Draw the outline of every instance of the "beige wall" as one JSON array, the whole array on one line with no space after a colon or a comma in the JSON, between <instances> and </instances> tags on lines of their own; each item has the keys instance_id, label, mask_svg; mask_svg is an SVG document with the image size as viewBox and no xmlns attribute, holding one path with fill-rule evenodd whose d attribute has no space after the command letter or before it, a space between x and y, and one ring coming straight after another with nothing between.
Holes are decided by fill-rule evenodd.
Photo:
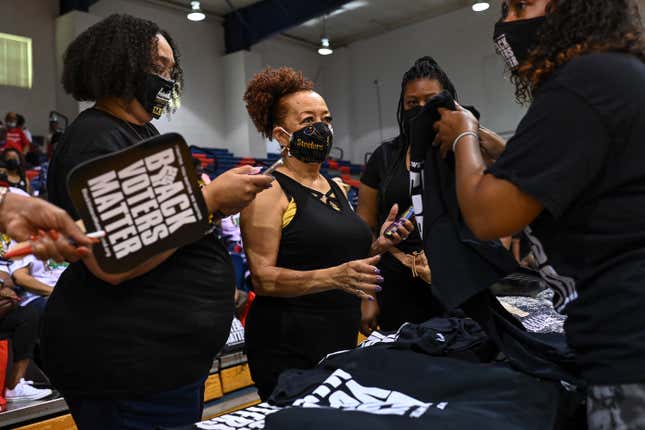
<instances>
[{"instance_id":1,"label":"beige wall","mask_svg":"<svg viewBox=\"0 0 645 430\"><path fill-rule=\"evenodd\" d=\"M26 89L4 86L0 86L0 115L3 121L7 111L16 111L25 115L29 129L36 135L43 135L47 132L49 111L56 108L56 87L58 83L56 77L56 54L54 36L54 30L55 20L58 14L58 0L2 0L0 7L0 32L8 33L31 38L33 54L33 84L31 89Z\"/></svg>"}]
</instances>

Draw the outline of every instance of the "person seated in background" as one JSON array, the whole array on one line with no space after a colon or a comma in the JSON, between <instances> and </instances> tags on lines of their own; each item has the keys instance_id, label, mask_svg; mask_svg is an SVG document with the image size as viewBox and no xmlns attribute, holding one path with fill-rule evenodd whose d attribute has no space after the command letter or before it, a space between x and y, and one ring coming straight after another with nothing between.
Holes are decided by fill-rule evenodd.
<instances>
[{"instance_id":1,"label":"person seated in background","mask_svg":"<svg viewBox=\"0 0 645 430\"><path fill-rule=\"evenodd\" d=\"M52 260L42 261L31 255L30 255L14 262L11 266L11 273L15 284L24 290L20 293L21 301L20 306L25 306L29 305L35 307L41 316L43 314L48 298L57 282L60 276L67 266L67 263L56 263Z\"/></svg>"},{"instance_id":2,"label":"person seated in background","mask_svg":"<svg viewBox=\"0 0 645 430\"><path fill-rule=\"evenodd\" d=\"M4 396L7 402L30 401L41 399L52 394L52 389L38 389L33 387L31 382L24 380L28 365L33 357L35 346L37 341L40 316L36 308L19 306L21 299L14 290L15 286L11 276L11 263L3 258L6 251L16 243L3 233L0 237L0 295L0 339L10 339L13 351L13 364L6 378Z\"/></svg>"},{"instance_id":3,"label":"person seated in background","mask_svg":"<svg viewBox=\"0 0 645 430\"><path fill-rule=\"evenodd\" d=\"M31 193L31 189L30 184L25 172L24 165L24 157L16 149L10 148L6 148L2 154L0 161L2 161L4 165L4 170L0 174L0 181L6 182L6 185L12 187L22 190L29 194Z\"/></svg>"},{"instance_id":4,"label":"person seated in background","mask_svg":"<svg viewBox=\"0 0 645 430\"><path fill-rule=\"evenodd\" d=\"M5 144L4 148L11 148L15 149L24 156L29 150L30 146L30 142L23 130L18 125L18 115L14 112L10 112L6 114L5 120L6 128Z\"/></svg>"},{"instance_id":5,"label":"person seated in background","mask_svg":"<svg viewBox=\"0 0 645 430\"><path fill-rule=\"evenodd\" d=\"M261 194L241 214L241 229L256 296L246 321L246 345L251 373L261 398L266 400L275 387L279 374L289 368L312 369L327 353L355 347L360 324L360 300L371 300L383 281L375 264L380 260L378 254L385 252L406 237L413 228L409 221L405 222L390 241L382 235L375 241L367 224L353 212L345 194L338 185L320 174L321 165L329 153L333 142L332 118L324 99L313 90L313 83L304 79L302 73L285 67L278 69L268 68L255 76L248 84L244 97L250 117L263 137L278 141L283 150L284 164L273 173L276 179L272 188ZM385 220L384 226L391 225L396 214L396 205Z\"/></svg>"}]
</instances>

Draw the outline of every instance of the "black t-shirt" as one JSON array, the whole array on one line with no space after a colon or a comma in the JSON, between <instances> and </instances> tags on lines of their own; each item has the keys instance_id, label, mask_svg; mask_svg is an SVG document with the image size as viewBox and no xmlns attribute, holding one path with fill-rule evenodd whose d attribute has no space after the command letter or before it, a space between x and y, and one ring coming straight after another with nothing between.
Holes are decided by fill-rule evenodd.
<instances>
[{"instance_id":1,"label":"black t-shirt","mask_svg":"<svg viewBox=\"0 0 645 430\"><path fill-rule=\"evenodd\" d=\"M364 172L361 177L361 183L379 191L378 200L378 223L379 229L385 221L391 208L395 203L399 205L399 216L413 204L410 195L410 181L409 172L406 166L406 150L401 143L400 137L391 142L385 142L376 149L368 161ZM415 229L408 238L396 247L407 253L423 250L423 246L418 230Z\"/></svg>"},{"instance_id":2,"label":"black t-shirt","mask_svg":"<svg viewBox=\"0 0 645 430\"><path fill-rule=\"evenodd\" d=\"M171 257L150 272L116 286L95 278L82 262L74 263L63 273L54 290L45 312L42 347L45 369L55 386L66 395L102 398L121 398L154 393L190 384L206 376L214 358L227 339L233 315L234 278L231 260L222 243L212 232L196 242L178 249ZM82 113L66 131L56 150L49 172L48 187L51 201L75 216L65 185L67 176L73 167L87 160L125 148L159 132L151 125L135 126L94 108Z\"/></svg>"},{"instance_id":3,"label":"black t-shirt","mask_svg":"<svg viewBox=\"0 0 645 430\"><path fill-rule=\"evenodd\" d=\"M556 306L569 312L565 328L569 344L576 350L578 364L585 378L593 384L645 383L645 312L645 156L645 65L635 57L616 53L588 54L570 61L542 86L527 114L499 160L488 171L494 175L510 181L543 204L545 209L530 227L534 252L541 266L541 272L556 288Z\"/></svg>"},{"instance_id":4,"label":"black t-shirt","mask_svg":"<svg viewBox=\"0 0 645 430\"><path fill-rule=\"evenodd\" d=\"M543 381L501 365L476 363L450 358L428 356L425 352L394 348L394 343L381 347L373 347L349 351L324 359L315 370L289 370L281 374L278 385L269 400L269 404L288 408L267 416L265 429L431 429L493 429L498 430L572 428L562 426L572 411L564 405L576 397L563 389L559 382Z\"/></svg>"}]
</instances>

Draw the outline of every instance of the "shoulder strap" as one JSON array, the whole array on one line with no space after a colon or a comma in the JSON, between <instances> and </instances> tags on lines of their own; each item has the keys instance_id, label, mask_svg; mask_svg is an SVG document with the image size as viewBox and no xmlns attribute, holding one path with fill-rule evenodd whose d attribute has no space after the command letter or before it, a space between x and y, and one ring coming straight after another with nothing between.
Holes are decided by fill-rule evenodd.
<instances>
[{"instance_id":1,"label":"shoulder strap","mask_svg":"<svg viewBox=\"0 0 645 430\"><path fill-rule=\"evenodd\" d=\"M336 182L328 178L326 178L330 186L333 191L336 198L340 205L342 210L352 210L351 206L349 203L347 196Z\"/></svg>"},{"instance_id":2,"label":"shoulder strap","mask_svg":"<svg viewBox=\"0 0 645 430\"><path fill-rule=\"evenodd\" d=\"M296 197L293 195L298 193L298 191L294 191L296 187L295 182L291 178L284 174L278 171L274 171L272 174L276 179L276 180L280 185L288 201Z\"/></svg>"}]
</instances>

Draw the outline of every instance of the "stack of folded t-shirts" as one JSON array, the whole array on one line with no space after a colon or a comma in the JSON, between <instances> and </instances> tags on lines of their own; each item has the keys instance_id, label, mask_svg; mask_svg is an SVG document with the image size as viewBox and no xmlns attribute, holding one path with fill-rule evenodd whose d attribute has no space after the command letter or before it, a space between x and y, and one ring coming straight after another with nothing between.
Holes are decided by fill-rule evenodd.
<instances>
[{"instance_id":1,"label":"stack of folded t-shirts","mask_svg":"<svg viewBox=\"0 0 645 430\"><path fill-rule=\"evenodd\" d=\"M314 370L290 370L283 373L268 403L197 424L194 428L217 430L234 429L260 429L273 430L299 428L327 430L344 428L377 430L384 429L493 429L497 430L575 428L574 415L580 403L580 395L566 382L541 379L516 371L502 361L487 363L481 362L489 346L489 340L477 323L467 318L436 318L421 324L405 324L395 333L374 333L358 348L328 355Z\"/></svg>"}]
</instances>

